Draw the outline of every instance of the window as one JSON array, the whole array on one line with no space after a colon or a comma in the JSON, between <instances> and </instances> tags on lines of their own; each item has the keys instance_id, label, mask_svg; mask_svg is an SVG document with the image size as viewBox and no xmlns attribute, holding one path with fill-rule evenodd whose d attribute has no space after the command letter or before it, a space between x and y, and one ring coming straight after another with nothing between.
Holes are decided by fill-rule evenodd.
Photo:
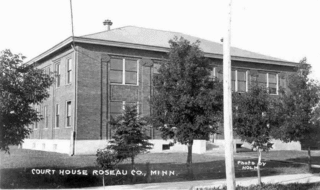
<instances>
[{"instance_id":1,"label":"window","mask_svg":"<svg viewBox=\"0 0 320 190\"><path fill-rule=\"evenodd\" d=\"M263 87L267 87L267 73L261 72L259 72L258 81L258 85Z\"/></svg>"},{"instance_id":2,"label":"window","mask_svg":"<svg viewBox=\"0 0 320 190\"><path fill-rule=\"evenodd\" d=\"M125 105L131 105L131 106L136 104L137 106L137 113L139 113L139 103L137 102L133 102L117 101L111 101L110 104L110 113L113 118L115 118L123 113L123 111L125 107Z\"/></svg>"},{"instance_id":3,"label":"window","mask_svg":"<svg viewBox=\"0 0 320 190\"><path fill-rule=\"evenodd\" d=\"M231 71L231 85L232 91L237 92L246 92L247 90L247 72L246 70L236 69ZM212 72L212 73L210 77L217 77L220 82L221 80L222 82L223 78L222 68L219 68L215 67Z\"/></svg>"},{"instance_id":4,"label":"window","mask_svg":"<svg viewBox=\"0 0 320 190\"><path fill-rule=\"evenodd\" d=\"M127 60L129 59L125 60L125 84L137 84L137 61L135 60Z\"/></svg>"},{"instance_id":5,"label":"window","mask_svg":"<svg viewBox=\"0 0 320 190\"><path fill-rule=\"evenodd\" d=\"M247 76L246 71L242 70L237 70L237 91L240 92L246 92L247 90Z\"/></svg>"},{"instance_id":6,"label":"window","mask_svg":"<svg viewBox=\"0 0 320 190\"><path fill-rule=\"evenodd\" d=\"M210 78L211 78L215 79L213 78L218 78L219 81L222 81L223 79L223 72L222 67L213 67L212 72L211 70Z\"/></svg>"},{"instance_id":7,"label":"window","mask_svg":"<svg viewBox=\"0 0 320 190\"><path fill-rule=\"evenodd\" d=\"M273 73L268 73L268 85L269 93L272 94L278 94L278 90L276 89L278 89L277 74Z\"/></svg>"},{"instance_id":8,"label":"window","mask_svg":"<svg viewBox=\"0 0 320 190\"><path fill-rule=\"evenodd\" d=\"M56 105L55 109L56 107L55 112L55 127L58 128L59 128L60 124L59 126L59 121L60 109L59 111L60 107L59 109L59 104L56 104Z\"/></svg>"},{"instance_id":9,"label":"window","mask_svg":"<svg viewBox=\"0 0 320 190\"><path fill-rule=\"evenodd\" d=\"M231 72L231 87L232 91L236 91L236 72L237 71L233 70Z\"/></svg>"},{"instance_id":10,"label":"window","mask_svg":"<svg viewBox=\"0 0 320 190\"><path fill-rule=\"evenodd\" d=\"M50 73L50 66L47 67L43 69L43 73L49 75Z\"/></svg>"},{"instance_id":11,"label":"window","mask_svg":"<svg viewBox=\"0 0 320 190\"><path fill-rule=\"evenodd\" d=\"M34 127L35 130L38 129L38 122L36 120ZM35 109L38 116L39 116L39 112L37 111L39 111L37 106L36 109Z\"/></svg>"},{"instance_id":12,"label":"window","mask_svg":"<svg viewBox=\"0 0 320 190\"><path fill-rule=\"evenodd\" d=\"M274 73L260 72L259 73L258 81L259 85L263 86L267 88L269 93L272 94L278 94L278 74Z\"/></svg>"},{"instance_id":13,"label":"window","mask_svg":"<svg viewBox=\"0 0 320 190\"><path fill-rule=\"evenodd\" d=\"M121 84L125 84L138 85L138 62L137 60L129 59L113 58L112 60L111 58L110 69L110 82L112 83Z\"/></svg>"},{"instance_id":14,"label":"window","mask_svg":"<svg viewBox=\"0 0 320 190\"><path fill-rule=\"evenodd\" d=\"M67 64L67 84L70 84L72 81L72 59L68 59Z\"/></svg>"},{"instance_id":15,"label":"window","mask_svg":"<svg viewBox=\"0 0 320 190\"><path fill-rule=\"evenodd\" d=\"M49 119L48 115L48 111L47 107L49 106L44 106L44 114L45 128L48 128L48 123Z\"/></svg>"},{"instance_id":16,"label":"window","mask_svg":"<svg viewBox=\"0 0 320 190\"><path fill-rule=\"evenodd\" d=\"M71 101L68 101L66 107L66 113L67 117L66 118L66 123L67 127L70 127L71 125Z\"/></svg>"},{"instance_id":17,"label":"window","mask_svg":"<svg viewBox=\"0 0 320 190\"><path fill-rule=\"evenodd\" d=\"M110 113L113 118L115 118L120 115L121 115L124 107L124 105L123 101L114 101L110 102Z\"/></svg>"},{"instance_id":18,"label":"window","mask_svg":"<svg viewBox=\"0 0 320 190\"><path fill-rule=\"evenodd\" d=\"M56 78L56 87L60 87L60 75L61 77L60 72L60 64L56 64L55 66Z\"/></svg>"}]
</instances>

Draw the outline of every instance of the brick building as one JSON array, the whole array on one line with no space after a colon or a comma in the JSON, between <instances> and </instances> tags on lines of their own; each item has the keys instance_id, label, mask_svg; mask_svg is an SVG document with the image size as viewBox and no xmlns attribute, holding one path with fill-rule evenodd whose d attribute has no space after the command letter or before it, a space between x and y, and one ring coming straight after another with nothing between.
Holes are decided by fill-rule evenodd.
<instances>
[{"instance_id":1,"label":"brick building","mask_svg":"<svg viewBox=\"0 0 320 190\"><path fill-rule=\"evenodd\" d=\"M33 132L22 146L26 148L74 154L90 154L95 153L97 149L106 146L106 140L111 139L112 133L108 121L112 115L119 114L124 104L129 103L138 103L141 115L150 115L149 100L152 96L152 79L161 63L166 59L169 48L168 41L175 36L182 37L192 42L200 40L200 47L212 64L212 76L222 77L222 44L179 33L128 26L79 37L70 37L38 56L29 61L28 64L36 64L38 68L42 69L47 72L56 72L56 83L49 89L50 97L36 108L43 117L41 121L32 125ZM243 92L247 91L251 77L258 77L258 81L271 88L270 93L276 95L280 85L285 86L285 79L286 73L294 71L295 63L232 47L231 51L232 59L232 87L234 91ZM155 146L155 151L161 151L164 144L169 143L161 139L159 132L151 128L148 132Z\"/></svg>"}]
</instances>

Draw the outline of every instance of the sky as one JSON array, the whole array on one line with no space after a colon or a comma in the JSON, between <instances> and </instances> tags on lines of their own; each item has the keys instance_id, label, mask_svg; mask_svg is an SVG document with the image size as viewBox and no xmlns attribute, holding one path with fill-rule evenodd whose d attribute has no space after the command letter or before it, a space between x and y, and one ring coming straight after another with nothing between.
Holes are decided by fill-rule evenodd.
<instances>
[{"instance_id":1,"label":"sky","mask_svg":"<svg viewBox=\"0 0 320 190\"><path fill-rule=\"evenodd\" d=\"M313 67L312 78L320 80L320 0L233 0L232 5L231 40L231 46L298 63L304 56ZM109 19L113 22L112 28L127 26L135 26L183 33L212 41L219 42L226 32L228 4L226 0L108 0L72 0L74 28L75 37L102 31L106 29L102 24L104 20ZM70 0L0 0L0 8L0 50L9 49L14 53L20 53L27 57L26 62L42 53L72 35L70 7Z\"/></svg>"}]
</instances>

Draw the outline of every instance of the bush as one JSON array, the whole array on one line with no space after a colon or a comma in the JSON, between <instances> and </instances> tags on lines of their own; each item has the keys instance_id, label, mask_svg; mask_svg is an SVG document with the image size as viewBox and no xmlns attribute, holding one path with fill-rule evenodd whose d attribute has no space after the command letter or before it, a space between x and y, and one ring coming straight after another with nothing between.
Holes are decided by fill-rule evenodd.
<instances>
[{"instance_id":1,"label":"bush","mask_svg":"<svg viewBox=\"0 0 320 190\"><path fill-rule=\"evenodd\" d=\"M96 154L97 158L96 161L98 166L103 169L115 169L118 163L122 161L123 160L120 160L117 152L112 150L108 149L108 147L103 149L98 149Z\"/></svg>"}]
</instances>

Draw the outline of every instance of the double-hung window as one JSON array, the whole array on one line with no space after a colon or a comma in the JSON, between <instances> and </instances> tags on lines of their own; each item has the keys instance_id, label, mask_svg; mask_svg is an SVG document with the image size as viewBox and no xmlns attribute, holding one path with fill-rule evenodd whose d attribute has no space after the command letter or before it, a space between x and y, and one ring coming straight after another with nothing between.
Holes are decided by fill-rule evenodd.
<instances>
[{"instance_id":1,"label":"double-hung window","mask_svg":"<svg viewBox=\"0 0 320 190\"><path fill-rule=\"evenodd\" d=\"M35 130L38 129L38 121L36 121L34 127ZM39 110L37 106L35 109L37 116L39 116Z\"/></svg>"},{"instance_id":2,"label":"double-hung window","mask_svg":"<svg viewBox=\"0 0 320 190\"><path fill-rule=\"evenodd\" d=\"M237 70L237 91L240 92L246 92L247 90L247 72L244 70Z\"/></svg>"},{"instance_id":3,"label":"double-hung window","mask_svg":"<svg viewBox=\"0 0 320 190\"><path fill-rule=\"evenodd\" d=\"M269 93L272 94L278 94L278 74L272 73L268 73L268 85Z\"/></svg>"},{"instance_id":4,"label":"double-hung window","mask_svg":"<svg viewBox=\"0 0 320 190\"><path fill-rule=\"evenodd\" d=\"M238 69L233 69L231 72L231 85L232 91L237 92L246 92L248 83L247 72L246 70ZM214 67L213 69L210 77L213 78L213 77L217 77L219 81L222 81L223 79L223 74L221 68Z\"/></svg>"},{"instance_id":5,"label":"double-hung window","mask_svg":"<svg viewBox=\"0 0 320 190\"><path fill-rule=\"evenodd\" d=\"M67 64L67 84L70 84L72 81L72 59L68 59Z\"/></svg>"},{"instance_id":6,"label":"double-hung window","mask_svg":"<svg viewBox=\"0 0 320 190\"><path fill-rule=\"evenodd\" d=\"M236 91L236 70L232 70L231 73L231 87L232 91Z\"/></svg>"},{"instance_id":7,"label":"double-hung window","mask_svg":"<svg viewBox=\"0 0 320 190\"><path fill-rule=\"evenodd\" d=\"M110 68L110 82L113 83L117 84L121 84L138 85L138 61L133 59L121 58L113 58L111 59Z\"/></svg>"},{"instance_id":8,"label":"double-hung window","mask_svg":"<svg viewBox=\"0 0 320 190\"><path fill-rule=\"evenodd\" d=\"M72 119L71 110L71 101L68 101L66 105L66 126L69 127L71 126L71 117Z\"/></svg>"},{"instance_id":9,"label":"double-hung window","mask_svg":"<svg viewBox=\"0 0 320 190\"><path fill-rule=\"evenodd\" d=\"M56 64L55 66L56 78L56 87L60 87L61 74L60 71L60 64Z\"/></svg>"},{"instance_id":10,"label":"double-hung window","mask_svg":"<svg viewBox=\"0 0 320 190\"><path fill-rule=\"evenodd\" d=\"M278 74L274 73L264 72L259 72L258 83L261 86L263 86L267 88L269 93L272 94L278 94Z\"/></svg>"},{"instance_id":11,"label":"double-hung window","mask_svg":"<svg viewBox=\"0 0 320 190\"><path fill-rule=\"evenodd\" d=\"M60 108L59 104L56 104L56 105L55 109L56 107L55 111L55 127L58 128L59 128L60 125L59 120L60 112Z\"/></svg>"}]
</instances>

